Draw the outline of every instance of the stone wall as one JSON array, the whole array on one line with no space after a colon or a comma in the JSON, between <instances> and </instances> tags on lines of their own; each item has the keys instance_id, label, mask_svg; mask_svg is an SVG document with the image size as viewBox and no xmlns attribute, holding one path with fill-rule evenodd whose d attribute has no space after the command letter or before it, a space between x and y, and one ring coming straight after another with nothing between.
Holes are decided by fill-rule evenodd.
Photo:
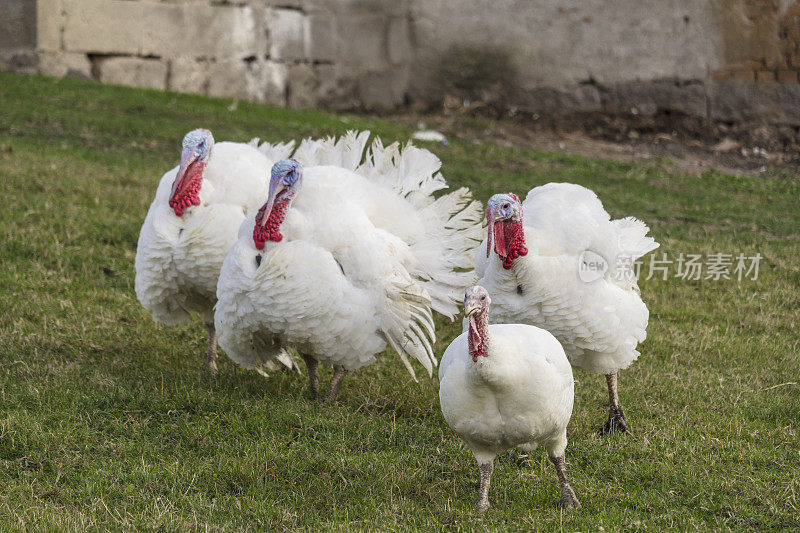
<instances>
[{"instance_id":1,"label":"stone wall","mask_svg":"<svg viewBox=\"0 0 800 533\"><path fill-rule=\"evenodd\" d=\"M726 122L759 121L800 126L800 0L3 0L0 4L0 61L8 68L38 68L46 74L81 76L105 82L239 98L292 107L359 108L391 108L407 103L431 105L446 99L468 104L479 100L543 115L587 112L644 114L672 113Z\"/></svg>"},{"instance_id":2,"label":"stone wall","mask_svg":"<svg viewBox=\"0 0 800 533\"><path fill-rule=\"evenodd\" d=\"M361 105L368 107L391 107L403 103L410 53L406 0L366 2L342 0L320 1L292 0L221 2L217 0L160 1L156 0L37 0L38 44L41 72L57 76L72 75L90 77L102 82L254 100L281 106L351 108Z\"/></svg>"},{"instance_id":3,"label":"stone wall","mask_svg":"<svg viewBox=\"0 0 800 533\"><path fill-rule=\"evenodd\" d=\"M434 100L449 92L465 99L493 100L532 112L550 115L577 112L626 113L648 115L671 113L727 122L756 120L800 126L800 87L797 82L798 57L800 53L800 1L791 0L460 0L418 0L413 3L415 50L412 77L420 82L411 90L411 99ZM464 75L447 67L455 62L482 74L494 84L462 83ZM485 67L463 59L484 54Z\"/></svg>"},{"instance_id":4,"label":"stone wall","mask_svg":"<svg viewBox=\"0 0 800 533\"><path fill-rule=\"evenodd\" d=\"M36 0L2 0L0 4L0 64L9 69L20 70L36 70L36 27L35 23L36 13Z\"/></svg>"}]
</instances>

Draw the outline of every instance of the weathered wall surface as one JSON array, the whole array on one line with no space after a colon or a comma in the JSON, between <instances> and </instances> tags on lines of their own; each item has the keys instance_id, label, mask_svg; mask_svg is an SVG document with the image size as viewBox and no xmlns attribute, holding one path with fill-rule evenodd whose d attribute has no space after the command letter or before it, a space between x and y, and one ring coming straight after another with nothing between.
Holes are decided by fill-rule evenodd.
<instances>
[{"instance_id":1,"label":"weathered wall surface","mask_svg":"<svg viewBox=\"0 0 800 533\"><path fill-rule=\"evenodd\" d=\"M35 69L36 63L35 47L36 43L36 0L2 0L0 4L0 64L18 70Z\"/></svg>"},{"instance_id":2,"label":"weathered wall surface","mask_svg":"<svg viewBox=\"0 0 800 533\"><path fill-rule=\"evenodd\" d=\"M800 126L800 0L4 0L0 5L0 61L9 69L35 65L46 74L83 76L105 82L249 99L290 107L387 108L409 103L432 103L448 95L464 100L483 100L528 111L554 114L578 112L633 113L639 114L674 113L729 122L756 120Z\"/></svg>"},{"instance_id":3,"label":"weathered wall surface","mask_svg":"<svg viewBox=\"0 0 800 533\"><path fill-rule=\"evenodd\" d=\"M359 105L389 107L402 103L410 55L406 0L367 2L340 0L323 1L295 0L221 2L217 0L160 1L156 0L38 0L38 47L42 72L58 76L70 74L92 77L104 82L239 98L295 107L321 106L350 109Z\"/></svg>"},{"instance_id":4,"label":"weathered wall surface","mask_svg":"<svg viewBox=\"0 0 800 533\"><path fill-rule=\"evenodd\" d=\"M411 76L420 82L412 88L412 98L433 99L447 92L462 92L467 97L504 100L529 111L553 114L576 111L653 114L664 111L733 122L755 119L800 125L800 89L797 76L800 59L800 3L795 0L534 0L460 0L456 10L454 0L429 0L413 2L415 57ZM464 83L447 65L463 63L495 83ZM485 67L463 58L480 54L488 49ZM472 95L463 85L473 86Z\"/></svg>"},{"instance_id":5,"label":"weathered wall surface","mask_svg":"<svg viewBox=\"0 0 800 533\"><path fill-rule=\"evenodd\" d=\"M501 50L508 54L517 72L520 88L527 90L542 87L560 87L593 81L606 84L636 80L656 79L678 75L688 79L705 77L709 68L716 68L722 60L711 2L699 0L561 0L461 0L455 10L453 0L425 0L413 5L419 70L431 70L456 47L473 46Z\"/></svg>"}]
</instances>

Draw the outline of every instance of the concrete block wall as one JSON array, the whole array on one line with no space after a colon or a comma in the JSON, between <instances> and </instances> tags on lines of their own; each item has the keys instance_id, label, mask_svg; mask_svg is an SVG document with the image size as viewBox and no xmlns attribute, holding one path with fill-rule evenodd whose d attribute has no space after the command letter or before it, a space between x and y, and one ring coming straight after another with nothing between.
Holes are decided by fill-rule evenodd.
<instances>
[{"instance_id":1,"label":"concrete block wall","mask_svg":"<svg viewBox=\"0 0 800 533\"><path fill-rule=\"evenodd\" d=\"M37 62L35 50L36 46L36 0L0 0L0 68L24 71L35 71L37 67Z\"/></svg>"},{"instance_id":2,"label":"concrete block wall","mask_svg":"<svg viewBox=\"0 0 800 533\"><path fill-rule=\"evenodd\" d=\"M652 114L673 113L726 122L758 121L800 126L800 0L0 0L0 68L38 70L57 76L81 76L106 82L252 100L282 106L339 109L396 107L405 103L435 104L444 100L468 102L485 101L534 113L554 115L578 112Z\"/></svg>"},{"instance_id":3,"label":"concrete block wall","mask_svg":"<svg viewBox=\"0 0 800 533\"><path fill-rule=\"evenodd\" d=\"M435 100L448 92L465 99L495 100L505 105L545 115L591 112L647 115L673 113L726 122L758 121L800 126L800 86L797 82L800 63L800 0L611 0L416 0L412 4L416 48L411 77L420 82L410 88L410 100ZM485 59L498 67L472 65L483 77L500 81L479 91L461 90L446 66L466 54L475 55L475 50L492 51Z\"/></svg>"},{"instance_id":4,"label":"concrete block wall","mask_svg":"<svg viewBox=\"0 0 800 533\"><path fill-rule=\"evenodd\" d=\"M392 107L404 103L405 76L411 59L406 1L372 0L366 13L359 1L256 0L227 2L216 0L36 0L37 48L41 72L57 76L73 75L96 79L102 82L244 99L282 106L343 108L364 107ZM402 89L384 91L387 76Z\"/></svg>"}]
</instances>

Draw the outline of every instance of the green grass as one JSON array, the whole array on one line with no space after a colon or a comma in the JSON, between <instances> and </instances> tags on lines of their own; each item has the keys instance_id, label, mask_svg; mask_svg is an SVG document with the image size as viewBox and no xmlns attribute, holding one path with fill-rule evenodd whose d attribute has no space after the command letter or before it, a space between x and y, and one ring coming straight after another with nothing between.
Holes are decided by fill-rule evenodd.
<instances>
[{"instance_id":1,"label":"green grass","mask_svg":"<svg viewBox=\"0 0 800 533\"><path fill-rule=\"evenodd\" d=\"M667 162L643 165L500 147L487 138L476 144L474 132L456 132L450 147L434 146L451 185L468 185L483 202L494 192L512 190L520 194L547 181L568 180L595 189L613 216L635 215L649 222L662 251L675 260L679 253L760 253L764 256L758 281L642 280L642 292L652 314L642 358L621 376L621 397L634 433L626 437L597 434L607 412L604 378L577 371L576 406L569 429L568 468L583 509L562 515L557 508L558 486L545 452L504 454L496 470L490 497L493 506L483 517L472 511L479 481L475 461L441 419L435 379L413 383L395 357L346 378L338 407L308 402L305 377L280 373L268 379L238 368L222 355L218 377L203 375L204 330L198 321L172 329L155 324L138 303L133 292L133 262L138 232L161 174L177 162L180 137L194 126L211 127L217 139L246 140L254 136L273 141L368 128L388 141L408 139L410 129L388 121L310 111L298 112L242 103L229 111L231 101L105 86L71 80L0 74L0 236L0 529L45 529L280 530L457 528L509 530L732 529L800 528L800 391L799 382L800 181L784 172L758 178L672 173ZM438 355L459 328L440 321Z\"/></svg>"}]
</instances>

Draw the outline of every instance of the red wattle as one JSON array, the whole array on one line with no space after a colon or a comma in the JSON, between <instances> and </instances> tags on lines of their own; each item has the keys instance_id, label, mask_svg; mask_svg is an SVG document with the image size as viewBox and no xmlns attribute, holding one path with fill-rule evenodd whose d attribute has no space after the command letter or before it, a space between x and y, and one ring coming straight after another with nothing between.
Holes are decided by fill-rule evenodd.
<instances>
[{"instance_id":1,"label":"red wattle","mask_svg":"<svg viewBox=\"0 0 800 533\"><path fill-rule=\"evenodd\" d=\"M469 353L475 363L479 357L488 357L488 321L484 318L484 314L479 312L471 315L468 318L469 323L468 336L468 347Z\"/></svg>"},{"instance_id":2,"label":"red wattle","mask_svg":"<svg viewBox=\"0 0 800 533\"><path fill-rule=\"evenodd\" d=\"M503 225L498 232L497 224L495 224L495 249L502 261L504 269L511 269L516 258L527 255L528 251L525 245L525 239L523 225L521 221L505 220L499 223Z\"/></svg>"},{"instance_id":3,"label":"red wattle","mask_svg":"<svg viewBox=\"0 0 800 533\"><path fill-rule=\"evenodd\" d=\"M262 251L266 241L279 242L284 238L280 232L280 226L285 218L290 198L286 198L279 201L274 205L265 224L261 224L264 216L264 212L266 208L266 204L260 208L256 216L256 223L253 232L253 237L256 248Z\"/></svg>"},{"instance_id":4,"label":"red wattle","mask_svg":"<svg viewBox=\"0 0 800 533\"><path fill-rule=\"evenodd\" d=\"M203 175L205 164L198 162L189 166L184 173L184 175L175 178L180 180L173 195L169 201L169 205L174 211L177 216L181 217L185 208L192 206L197 206L201 204L199 196L199 192L202 186Z\"/></svg>"}]
</instances>

